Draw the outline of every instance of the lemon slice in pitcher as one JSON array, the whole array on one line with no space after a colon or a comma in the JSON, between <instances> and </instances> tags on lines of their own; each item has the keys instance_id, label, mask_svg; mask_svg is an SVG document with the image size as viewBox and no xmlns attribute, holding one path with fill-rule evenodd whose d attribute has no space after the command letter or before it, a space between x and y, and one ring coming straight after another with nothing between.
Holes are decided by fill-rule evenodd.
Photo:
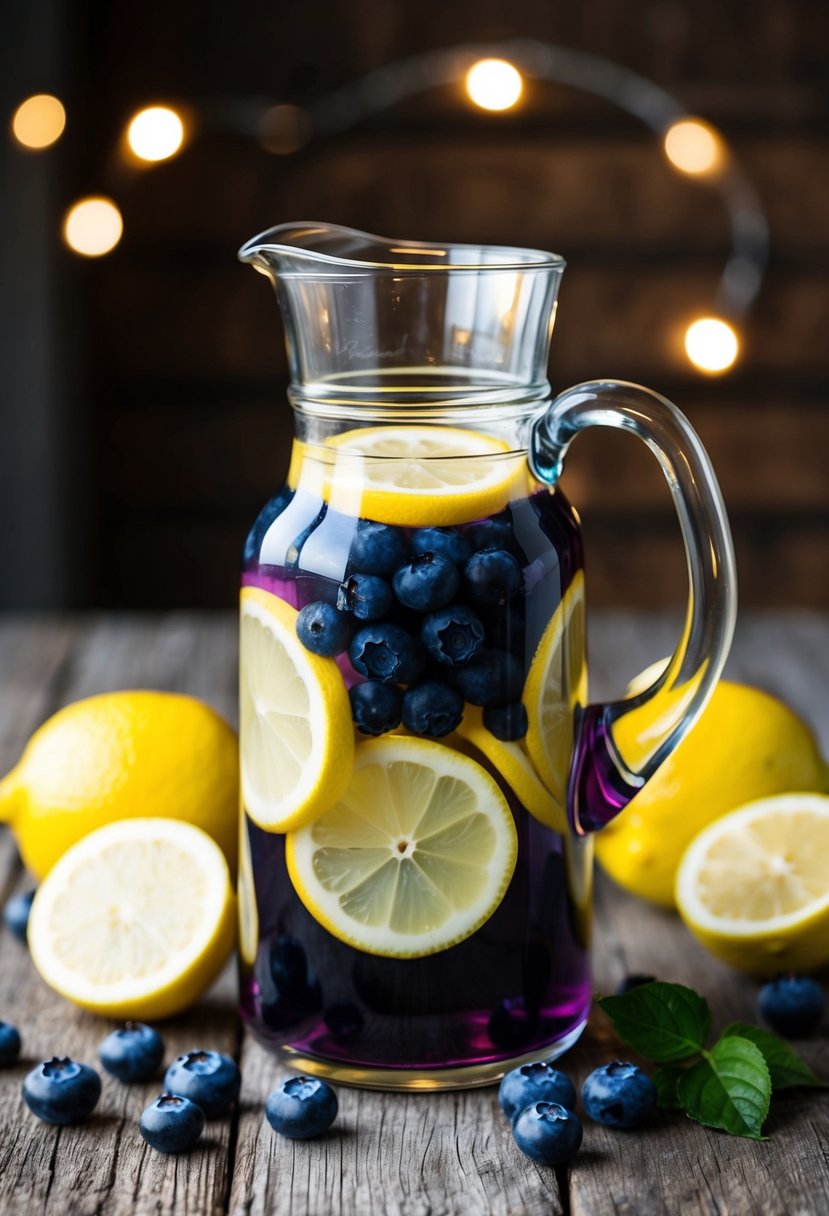
<instances>
[{"instance_id":1,"label":"lemon slice in pitcher","mask_svg":"<svg viewBox=\"0 0 829 1216\"><path fill-rule=\"evenodd\" d=\"M312 916L337 938L365 952L386 957L415 958L435 953L467 939L489 918L501 902L513 872L517 854L517 836L511 812L496 783L477 762L436 742L415 738L389 737L358 744L351 782L341 799L320 818L286 837L286 860L294 887Z\"/></svg>"}]
</instances>

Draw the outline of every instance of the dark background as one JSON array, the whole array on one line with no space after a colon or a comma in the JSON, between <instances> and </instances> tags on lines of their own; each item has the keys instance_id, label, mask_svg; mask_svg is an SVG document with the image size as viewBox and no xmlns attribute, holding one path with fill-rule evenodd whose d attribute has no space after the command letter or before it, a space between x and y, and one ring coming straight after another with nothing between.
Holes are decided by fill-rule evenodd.
<instances>
[{"instance_id":1,"label":"dark background","mask_svg":"<svg viewBox=\"0 0 829 1216\"><path fill-rule=\"evenodd\" d=\"M580 379L611 375L642 381L676 399L702 435L718 471L735 532L743 606L829 606L829 158L826 91L829 8L823 1L615 0L397 3L393 0L228 5L217 0L102 4L17 0L3 8L2 93L7 117L28 93L53 90L68 106L68 131L48 153L28 154L3 137L2 310L0 317L0 607L231 605L244 532L286 469L292 421L284 397L285 364L275 302L264 281L234 260L238 245L263 228L289 219L325 219L406 238L529 244L562 252L568 259L549 375L556 390ZM716 190L671 171L653 134L605 102L563 86L529 82L524 105L504 116L474 112L458 88L433 88L335 137L313 138L292 155L271 155L238 127L270 103L306 104L382 65L422 49L528 35L613 58L661 84L722 130L755 182L771 224L771 266L744 335L744 356L732 372L713 380L693 371L681 351L681 333L693 316L708 313L730 243L726 215ZM677 603L683 595L684 561L667 490L650 456L627 436L592 433L573 448L564 483L585 519L592 603L655 606ZM195 132L182 154L156 167L129 169L116 152L120 134L134 110L157 101L189 108ZM88 262L69 253L59 239L61 215L76 196L100 192L114 196L124 214L124 240L110 256Z\"/></svg>"}]
</instances>

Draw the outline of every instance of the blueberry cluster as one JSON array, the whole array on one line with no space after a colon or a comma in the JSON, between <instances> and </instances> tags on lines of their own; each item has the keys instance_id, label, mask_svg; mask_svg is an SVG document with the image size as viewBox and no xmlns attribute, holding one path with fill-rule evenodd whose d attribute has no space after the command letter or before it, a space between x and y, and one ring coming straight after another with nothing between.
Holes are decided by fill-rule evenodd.
<instances>
[{"instance_id":1,"label":"blueberry cluster","mask_svg":"<svg viewBox=\"0 0 829 1216\"><path fill-rule=\"evenodd\" d=\"M527 714L521 702L524 679L523 665L514 652L520 643L520 630L505 628L504 615L521 619L522 568L513 552L512 527L507 519L497 518L470 525L466 530L432 527L414 530L409 536L404 529L363 519L358 522L351 547L346 577L337 590L335 603L317 599L300 610L296 626L299 639L313 653L330 658L347 652L352 667L365 681L349 690L353 719L360 732L376 737L403 724L414 733L438 739L459 726L466 702L483 707L485 726L500 740L515 740L527 733ZM517 611L504 614L505 605L514 604Z\"/></svg>"}]
</instances>

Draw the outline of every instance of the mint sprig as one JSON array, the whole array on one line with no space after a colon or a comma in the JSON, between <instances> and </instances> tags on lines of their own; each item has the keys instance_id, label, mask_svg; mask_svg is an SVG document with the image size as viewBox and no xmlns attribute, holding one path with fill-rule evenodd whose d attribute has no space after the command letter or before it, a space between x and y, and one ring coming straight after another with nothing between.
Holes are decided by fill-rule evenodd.
<instances>
[{"instance_id":1,"label":"mint sprig","mask_svg":"<svg viewBox=\"0 0 829 1216\"><path fill-rule=\"evenodd\" d=\"M762 1126L768 1112L772 1091L797 1086L824 1088L829 1086L783 1041L769 1031L740 1022L729 1024L712 1047L706 1048L711 1026L711 1011L706 999L684 985L656 981L636 987L624 994L599 999L598 1004L608 1014L619 1037L642 1056L661 1065L652 1076L661 1109L680 1109L698 1123L743 1137L762 1139Z\"/></svg>"}]
</instances>

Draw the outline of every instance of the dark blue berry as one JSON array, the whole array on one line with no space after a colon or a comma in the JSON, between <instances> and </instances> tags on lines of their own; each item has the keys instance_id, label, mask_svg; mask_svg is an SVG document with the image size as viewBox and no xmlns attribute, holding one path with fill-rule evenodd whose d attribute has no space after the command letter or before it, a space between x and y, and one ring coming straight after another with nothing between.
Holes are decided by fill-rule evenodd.
<instances>
[{"instance_id":1,"label":"dark blue berry","mask_svg":"<svg viewBox=\"0 0 829 1216\"><path fill-rule=\"evenodd\" d=\"M34 889L13 896L6 902L3 912L3 919L7 929L21 942L25 944L27 940L27 927L32 904L35 894Z\"/></svg>"},{"instance_id":2,"label":"dark blue berry","mask_svg":"<svg viewBox=\"0 0 829 1216\"><path fill-rule=\"evenodd\" d=\"M582 1088L582 1098L585 1110L589 1117L598 1123L613 1127L626 1128L638 1125L652 1112L656 1104L656 1093L651 1079L639 1068L630 1062L615 1060L596 1069L587 1076Z\"/></svg>"},{"instance_id":3,"label":"dark blue berry","mask_svg":"<svg viewBox=\"0 0 829 1216\"><path fill-rule=\"evenodd\" d=\"M798 1038L807 1036L820 1022L825 1004L823 991L818 983L808 976L789 975L778 977L761 988L758 997L759 1013L772 1029L785 1037Z\"/></svg>"},{"instance_id":4,"label":"dark blue berry","mask_svg":"<svg viewBox=\"0 0 829 1216\"><path fill-rule=\"evenodd\" d=\"M168 1153L187 1151L197 1143L205 1127L205 1114L199 1106L184 1096L163 1093L144 1110L140 1118L139 1127L142 1137L157 1151Z\"/></svg>"},{"instance_id":5,"label":"dark blue berry","mask_svg":"<svg viewBox=\"0 0 829 1216\"><path fill-rule=\"evenodd\" d=\"M449 604L455 597L460 587L460 576L454 563L440 553L425 552L418 555L396 570L392 580L395 595L401 603L419 612L430 612Z\"/></svg>"},{"instance_id":6,"label":"dark blue berry","mask_svg":"<svg viewBox=\"0 0 829 1216\"><path fill-rule=\"evenodd\" d=\"M511 550L514 545L514 536L513 527L510 521L504 518L494 518L481 521L468 527L464 535L474 550L494 548Z\"/></svg>"},{"instance_id":7,"label":"dark blue berry","mask_svg":"<svg viewBox=\"0 0 829 1216\"><path fill-rule=\"evenodd\" d=\"M263 539L274 520L280 515L291 500L293 492L285 486L273 497L264 506L257 517L246 539L243 555L243 560L246 564L259 559Z\"/></svg>"},{"instance_id":8,"label":"dark blue berry","mask_svg":"<svg viewBox=\"0 0 829 1216\"><path fill-rule=\"evenodd\" d=\"M289 935L280 935L272 945L268 955L268 966L271 977L281 990L285 992L306 986L308 979L308 965L306 952L300 941Z\"/></svg>"},{"instance_id":9,"label":"dark blue berry","mask_svg":"<svg viewBox=\"0 0 829 1216\"><path fill-rule=\"evenodd\" d=\"M326 1131L335 1120L338 1110L338 1102L335 1092L325 1081L305 1076L295 1076L284 1081L268 1095L265 1112L268 1123L279 1134L292 1139L305 1139L317 1136Z\"/></svg>"},{"instance_id":10,"label":"dark blue berry","mask_svg":"<svg viewBox=\"0 0 829 1216\"><path fill-rule=\"evenodd\" d=\"M128 1021L123 1027L113 1032L103 1040L99 1050L100 1061L108 1072L120 1080L126 1082L145 1081L155 1076L162 1062L164 1051L164 1044L159 1032L145 1024Z\"/></svg>"},{"instance_id":11,"label":"dark blue berry","mask_svg":"<svg viewBox=\"0 0 829 1216\"><path fill-rule=\"evenodd\" d=\"M393 603L393 595L391 587L387 581L378 576L359 572L347 577L337 591L337 609L341 612L351 613L357 620L371 621L379 619L386 615Z\"/></svg>"},{"instance_id":12,"label":"dark blue berry","mask_svg":"<svg viewBox=\"0 0 829 1216\"><path fill-rule=\"evenodd\" d=\"M340 612L333 606L323 601L316 601L306 606L299 612L296 622L296 630L298 638L306 648L315 654L326 657L332 657L343 652L347 647L353 632L353 628L347 616Z\"/></svg>"},{"instance_id":13,"label":"dark blue berry","mask_svg":"<svg viewBox=\"0 0 829 1216\"><path fill-rule=\"evenodd\" d=\"M493 648L485 648L465 666L457 669L453 674L454 683L465 699L473 704L486 707L508 705L519 700L523 689L523 671L520 663L510 652Z\"/></svg>"},{"instance_id":14,"label":"dark blue berry","mask_svg":"<svg viewBox=\"0 0 829 1216\"><path fill-rule=\"evenodd\" d=\"M43 1121L51 1124L68 1125L81 1122L89 1116L99 1100L101 1092L101 1081L97 1072L89 1066L64 1058L55 1057L41 1063L28 1074L22 1084L23 1098L32 1112Z\"/></svg>"},{"instance_id":15,"label":"dark blue berry","mask_svg":"<svg viewBox=\"0 0 829 1216\"><path fill-rule=\"evenodd\" d=\"M165 1072L164 1085L166 1091L175 1095L188 1098L201 1108L207 1118L213 1118L224 1114L238 1096L240 1085L240 1074L236 1063L228 1056L212 1051L199 1050L183 1054Z\"/></svg>"},{"instance_id":16,"label":"dark blue berry","mask_svg":"<svg viewBox=\"0 0 829 1216\"><path fill-rule=\"evenodd\" d=\"M583 1136L582 1124L577 1114L558 1103L541 1101L526 1108L517 1115L513 1124L513 1137L518 1148L529 1158L544 1165L556 1167L564 1165L574 1157L580 1148Z\"/></svg>"},{"instance_id":17,"label":"dark blue berry","mask_svg":"<svg viewBox=\"0 0 829 1216\"><path fill-rule=\"evenodd\" d=\"M402 698L402 719L405 726L414 733L434 738L442 737L452 732L459 725L463 715L464 701L458 692L440 681L429 680L407 689Z\"/></svg>"},{"instance_id":18,"label":"dark blue berry","mask_svg":"<svg viewBox=\"0 0 829 1216\"><path fill-rule=\"evenodd\" d=\"M359 731L375 737L394 729L401 723L401 691L393 685L369 681L352 686L349 692L353 720Z\"/></svg>"},{"instance_id":19,"label":"dark blue berry","mask_svg":"<svg viewBox=\"0 0 829 1216\"><path fill-rule=\"evenodd\" d=\"M473 547L465 536L451 528L430 527L414 531L411 538L411 549L414 554L421 554L429 552L441 554L460 567L472 555Z\"/></svg>"},{"instance_id":20,"label":"dark blue berry","mask_svg":"<svg viewBox=\"0 0 829 1216\"><path fill-rule=\"evenodd\" d=\"M470 599L477 606L482 607L503 606L514 597L521 587L522 581L521 567L515 557L504 549L488 548L475 553L463 567L465 589Z\"/></svg>"},{"instance_id":21,"label":"dark blue berry","mask_svg":"<svg viewBox=\"0 0 829 1216\"><path fill-rule=\"evenodd\" d=\"M358 1038L363 1028L364 1018L359 1008L351 1002L341 1002L329 1006L323 1013L323 1020L335 1039L342 1042L352 1042Z\"/></svg>"},{"instance_id":22,"label":"dark blue berry","mask_svg":"<svg viewBox=\"0 0 829 1216\"><path fill-rule=\"evenodd\" d=\"M281 1032L293 1029L321 1011L323 1000L320 983L309 969L305 950L299 941L288 935L282 935L271 945L270 950L257 960L257 979L259 983L262 1020L272 1031Z\"/></svg>"},{"instance_id":23,"label":"dark blue berry","mask_svg":"<svg viewBox=\"0 0 829 1216\"><path fill-rule=\"evenodd\" d=\"M425 658L421 644L404 627L391 623L378 623L361 628L352 640L348 651L350 660L356 671L365 677L385 683L409 683L418 677L424 666Z\"/></svg>"},{"instance_id":24,"label":"dark blue berry","mask_svg":"<svg viewBox=\"0 0 829 1216\"><path fill-rule=\"evenodd\" d=\"M523 1109L535 1102L548 1102L557 1103L573 1111L576 1104L576 1090L570 1078L547 1062L540 1061L521 1066L506 1074L499 1087L499 1102L504 1113L511 1119Z\"/></svg>"},{"instance_id":25,"label":"dark blue berry","mask_svg":"<svg viewBox=\"0 0 829 1216\"><path fill-rule=\"evenodd\" d=\"M616 995L622 995L636 988L655 981L655 977L651 975L637 973L633 973L628 975L621 981L616 990Z\"/></svg>"},{"instance_id":26,"label":"dark blue berry","mask_svg":"<svg viewBox=\"0 0 829 1216\"><path fill-rule=\"evenodd\" d=\"M528 729L528 719L526 709L522 702L518 701L504 706L491 706L484 709L483 716L483 722L486 729L498 739L504 741L513 741L524 737Z\"/></svg>"},{"instance_id":27,"label":"dark blue berry","mask_svg":"<svg viewBox=\"0 0 829 1216\"><path fill-rule=\"evenodd\" d=\"M400 528L367 520L359 520L352 540L349 558L350 569L378 575L390 575L405 561L408 550L405 533Z\"/></svg>"},{"instance_id":28,"label":"dark blue berry","mask_svg":"<svg viewBox=\"0 0 829 1216\"><path fill-rule=\"evenodd\" d=\"M424 618L421 636L429 655L442 665L457 666L465 664L477 654L483 645L485 634L484 628L478 616L465 605L456 604L431 613Z\"/></svg>"},{"instance_id":29,"label":"dark blue berry","mask_svg":"<svg viewBox=\"0 0 829 1216\"><path fill-rule=\"evenodd\" d=\"M18 1030L12 1024L0 1021L0 1067L8 1066L18 1058L21 1048L21 1039Z\"/></svg>"}]
</instances>

